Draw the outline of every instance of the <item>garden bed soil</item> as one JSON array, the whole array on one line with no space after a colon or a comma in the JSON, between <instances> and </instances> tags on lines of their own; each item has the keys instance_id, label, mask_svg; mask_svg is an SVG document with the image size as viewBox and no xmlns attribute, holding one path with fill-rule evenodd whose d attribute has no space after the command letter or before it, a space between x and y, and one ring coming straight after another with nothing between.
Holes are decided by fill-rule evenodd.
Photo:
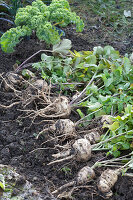
<instances>
[{"instance_id":1,"label":"garden bed soil","mask_svg":"<svg viewBox=\"0 0 133 200\"><path fill-rule=\"evenodd\" d=\"M47 143L43 146L40 145L47 139L42 136L37 141L35 137L42 129L44 124L35 124L28 118L21 118L23 109L21 105L16 105L8 109L0 108L0 164L12 165L16 170L35 186L35 188L43 194L44 200L55 200L56 198L51 195L51 191L72 180L80 169L86 165L92 166L97 161L105 157L107 153L103 152L99 152L93 153L91 161L84 163L80 163L72 160L54 165L47 165L52 159L52 154L56 152L54 146L54 142ZM129 37L129 42L127 46L122 41L112 40L108 37L105 37L105 33L100 28L92 27L93 28L86 27L83 33L76 33L73 27L70 26L65 29L66 37L72 41L72 49L77 51L84 50L93 50L93 47L100 45L103 46L110 45L120 51L123 56L126 52L131 50L133 43L133 38ZM39 42L36 37L32 36L29 40L25 39L21 41L19 45L17 45L15 53L9 54L3 53L0 48L0 73L6 73L14 70L14 63L22 63L23 61L34 53L41 49L48 49L44 42ZM101 173L101 168L96 169L96 179L83 187L77 187L72 194L72 200L96 200L107 199L98 192L96 183ZM117 182L113 188L113 196L109 200L133 200L133 178L124 176L120 176ZM0 94L0 104L9 105L14 102L16 102L16 98L13 92L5 92L1 83ZM73 122L79 118L73 111L70 117ZM40 60L40 54L39 54L29 62L33 63ZM44 149L33 152L30 152L40 147L44 147ZM69 169L68 171L64 169ZM95 124L96 128L97 124Z\"/></svg>"},{"instance_id":2,"label":"garden bed soil","mask_svg":"<svg viewBox=\"0 0 133 200\"><path fill-rule=\"evenodd\" d=\"M72 160L66 161L62 163L57 163L54 165L46 165L53 159L51 155L58 152L55 148L56 141L50 141L43 145L41 145L44 141L48 140L48 135L42 136L37 140L36 136L42 129L45 124L45 122L40 125L41 119L38 119L35 125L30 118L23 118L24 115L22 111L23 108L21 104L5 109L0 107L0 164L4 164L9 165L15 168L18 173L25 177L28 181L32 183L37 190L43 195L43 199L49 200L56 199L56 198L52 196L51 192L60 186L74 179L81 168L87 165L91 166L97 161L102 159L106 157L106 152L99 152L93 153L91 160L85 163L80 163ZM95 200L106 199L98 190L96 184L101 173L102 169L98 168L95 170L96 174L96 178L92 181L87 184L80 187L76 187L72 195L72 199L77 200L83 199L86 200ZM125 176L120 176L117 182L113 188L113 197L109 200L132 200L133 198L132 194L133 190L133 179ZM16 97L13 92L5 92L1 86L0 93L0 104L5 105L9 105L14 102L16 102ZM90 128L100 127L100 121L94 122L91 123ZM73 111L69 119L78 121L78 117ZM34 151L34 150L41 147L45 149Z\"/></svg>"}]
</instances>

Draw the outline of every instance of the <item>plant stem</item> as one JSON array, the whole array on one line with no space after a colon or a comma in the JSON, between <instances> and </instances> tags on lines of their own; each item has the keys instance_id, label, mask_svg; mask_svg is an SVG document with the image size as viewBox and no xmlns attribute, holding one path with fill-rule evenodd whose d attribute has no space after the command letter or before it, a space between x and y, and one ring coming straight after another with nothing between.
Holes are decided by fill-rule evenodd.
<instances>
[{"instance_id":1,"label":"plant stem","mask_svg":"<svg viewBox=\"0 0 133 200\"><path fill-rule=\"evenodd\" d=\"M100 145L110 141L116 138L126 134L126 133L131 132L131 130L126 132L125 132L118 135L112 137L106 140L100 142L96 144L92 145L92 149Z\"/></svg>"},{"instance_id":2,"label":"plant stem","mask_svg":"<svg viewBox=\"0 0 133 200\"><path fill-rule=\"evenodd\" d=\"M78 96L78 97L74 99L70 102L70 106L71 105L78 100L84 95L86 91L88 86L92 83L95 77L96 77L97 71L96 71L93 76L92 78L87 85L83 90Z\"/></svg>"},{"instance_id":3,"label":"plant stem","mask_svg":"<svg viewBox=\"0 0 133 200\"><path fill-rule=\"evenodd\" d=\"M48 52L52 53L54 51L48 50L39 50L39 51L35 53L24 61L21 65L19 65L17 69L14 71L19 72L17 71L21 70L22 66L28 61L35 56L41 52Z\"/></svg>"},{"instance_id":4,"label":"plant stem","mask_svg":"<svg viewBox=\"0 0 133 200\"><path fill-rule=\"evenodd\" d=\"M86 97L80 101L76 103L78 104L77 105L81 103L93 95L93 93L90 94ZM104 87L104 85L100 87L97 91L98 91Z\"/></svg>"},{"instance_id":5,"label":"plant stem","mask_svg":"<svg viewBox=\"0 0 133 200\"><path fill-rule=\"evenodd\" d=\"M101 108L97 110L93 112L92 112L81 119L76 122L75 125L76 126L81 123L82 123L83 120L87 117L101 110L103 108Z\"/></svg>"}]
</instances>

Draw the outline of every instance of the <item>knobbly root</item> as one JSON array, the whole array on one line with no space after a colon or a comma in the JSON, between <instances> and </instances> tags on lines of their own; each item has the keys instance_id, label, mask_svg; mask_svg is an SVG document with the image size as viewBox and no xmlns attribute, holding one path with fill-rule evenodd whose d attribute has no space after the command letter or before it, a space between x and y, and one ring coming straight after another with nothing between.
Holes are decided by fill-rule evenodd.
<instances>
[{"instance_id":1,"label":"knobbly root","mask_svg":"<svg viewBox=\"0 0 133 200\"><path fill-rule=\"evenodd\" d=\"M52 103L51 103L44 108L37 110L33 111L35 110L27 110L27 111L30 115L32 117L36 118L38 116L49 119L58 118L68 118L68 116L69 116L71 112L71 108L69 104L68 98L64 96L63 96L56 98L56 100Z\"/></svg>"},{"instance_id":2,"label":"knobbly root","mask_svg":"<svg viewBox=\"0 0 133 200\"><path fill-rule=\"evenodd\" d=\"M95 173L93 169L88 166L86 166L82 168L78 173L76 178L74 178L76 179L62 186L56 190L51 193L54 194L58 193L62 190L69 187L76 185L81 185L86 183L91 180L95 177Z\"/></svg>"},{"instance_id":3,"label":"knobbly root","mask_svg":"<svg viewBox=\"0 0 133 200\"><path fill-rule=\"evenodd\" d=\"M94 131L96 132L91 132L87 134L84 135L84 138L88 140L89 142L90 140L90 144L94 144L100 141L101 136L100 135L98 131Z\"/></svg>"},{"instance_id":4,"label":"knobbly root","mask_svg":"<svg viewBox=\"0 0 133 200\"><path fill-rule=\"evenodd\" d=\"M1 77L3 80L3 88L6 89L4 90L9 92L10 91L16 91L16 87L17 89L20 85L21 87L22 81L23 79L21 75L19 75L16 73L12 72L8 72L5 76L6 77L1 76Z\"/></svg>"},{"instance_id":5,"label":"knobbly root","mask_svg":"<svg viewBox=\"0 0 133 200\"><path fill-rule=\"evenodd\" d=\"M108 170L103 171L99 179L98 185L98 189L107 197L105 198L110 198L113 194L111 190L111 189L117 181L118 179L118 172L119 174L118 170L106 169Z\"/></svg>"},{"instance_id":6,"label":"knobbly root","mask_svg":"<svg viewBox=\"0 0 133 200\"><path fill-rule=\"evenodd\" d=\"M76 132L74 123L69 119L60 119L56 121L55 124L52 125L48 128L43 130L38 134L37 138L38 140L38 137L42 134L44 134L49 131L49 132L54 133L55 136L60 136L62 135L63 140L67 139L68 138L72 138L76 136ZM61 137L60 138L61 140Z\"/></svg>"},{"instance_id":7,"label":"knobbly root","mask_svg":"<svg viewBox=\"0 0 133 200\"><path fill-rule=\"evenodd\" d=\"M75 160L80 162L84 162L88 161L91 157L91 146L90 142L86 139L79 139L75 141L71 148L66 151L60 152L62 153L54 154L53 157L61 158L63 159L53 161L48 164L49 165L61 162L67 160L74 158ZM73 153L72 154L72 155L69 154ZM66 158L65 156L66 154Z\"/></svg>"},{"instance_id":8,"label":"knobbly root","mask_svg":"<svg viewBox=\"0 0 133 200\"><path fill-rule=\"evenodd\" d=\"M91 157L91 147L90 142L86 139L78 139L78 141L77 139L73 145L73 148L75 153L75 157L76 161L84 162L88 161Z\"/></svg>"}]
</instances>

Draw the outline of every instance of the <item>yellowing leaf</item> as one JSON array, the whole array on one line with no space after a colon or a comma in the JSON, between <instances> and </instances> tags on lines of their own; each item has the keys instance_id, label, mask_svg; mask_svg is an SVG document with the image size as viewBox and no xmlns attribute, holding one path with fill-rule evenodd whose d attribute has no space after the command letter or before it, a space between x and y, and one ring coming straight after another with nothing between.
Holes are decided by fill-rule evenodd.
<instances>
[{"instance_id":1,"label":"yellowing leaf","mask_svg":"<svg viewBox=\"0 0 133 200\"><path fill-rule=\"evenodd\" d=\"M75 50L74 49L75 56L78 57L82 57L83 55L78 52Z\"/></svg>"},{"instance_id":2,"label":"yellowing leaf","mask_svg":"<svg viewBox=\"0 0 133 200\"><path fill-rule=\"evenodd\" d=\"M4 191L5 189L5 182L4 177L1 173L0 176L0 186Z\"/></svg>"},{"instance_id":3,"label":"yellowing leaf","mask_svg":"<svg viewBox=\"0 0 133 200\"><path fill-rule=\"evenodd\" d=\"M114 122L114 123L110 125L105 123L103 126L103 128L108 128L112 131L116 131L119 127L119 122Z\"/></svg>"}]
</instances>

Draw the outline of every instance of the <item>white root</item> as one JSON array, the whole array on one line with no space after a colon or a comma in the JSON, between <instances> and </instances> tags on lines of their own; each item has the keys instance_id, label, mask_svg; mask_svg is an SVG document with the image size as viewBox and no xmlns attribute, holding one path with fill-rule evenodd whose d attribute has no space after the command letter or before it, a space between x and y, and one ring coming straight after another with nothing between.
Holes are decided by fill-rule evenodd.
<instances>
[{"instance_id":1,"label":"white root","mask_svg":"<svg viewBox=\"0 0 133 200\"><path fill-rule=\"evenodd\" d=\"M64 158L70 155L71 151L69 148L67 151L63 151L56 154L53 154L52 156L57 159L60 158Z\"/></svg>"},{"instance_id":2,"label":"white root","mask_svg":"<svg viewBox=\"0 0 133 200\"><path fill-rule=\"evenodd\" d=\"M46 133L48 131L52 133L54 133L54 135L59 136L63 135L64 139L68 138L72 138L76 136L75 124L69 119L60 119L58 120L52 125L50 127L43 130L38 134L37 138L38 140L38 137L42 134Z\"/></svg>"},{"instance_id":3,"label":"white root","mask_svg":"<svg viewBox=\"0 0 133 200\"><path fill-rule=\"evenodd\" d=\"M117 181L118 179L118 170L107 169L106 171L105 169L104 173L103 171L99 179L98 185L98 189L103 193L106 195L106 192L108 196L109 192L111 195L111 189Z\"/></svg>"},{"instance_id":4,"label":"white root","mask_svg":"<svg viewBox=\"0 0 133 200\"><path fill-rule=\"evenodd\" d=\"M75 156L75 159L78 161L84 161L82 162L88 161L91 157L91 147L90 142L86 139L78 139L78 141L77 139L73 145L74 152Z\"/></svg>"},{"instance_id":5,"label":"white root","mask_svg":"<svg viewBox=\"0 0 133 200\"><path fill-rule=\"evenodd\" d=\"M95 131L91 132L87 134L84 135L84 138L88 140L88 142L89 140L91 144L95 144L95 143L99 142L101 137L98 131L93 132Z\"/></svg>"},{"instance_id":6,"label":"white root","mask_svg":"<svg viewBox=\"0 0 133 200\"><path fill-rule=\"evenodd\" d=\"M86 166L82 168L78 173L77 178L77 182L78 184L82 184L86 183L95 177L95 173L93 169L88 166Z\"/></svg>"},{"instance_id":7,"label":"white root","mask_svg":"<svg viewBox=\"0 0 133 200\"><path fill-rule=\"evenodd\" d=\"M54 194L55 194L66 188L71 186L84 184L91 180L95 177L95 173L93 169L88 166L86 166L82 168L78 173L75 181L72 181L62 186L56 190L51 193Z\"/></svg>"},{"instance_id":8,"label":"white root","mask_svg":"<svg viewBox=\"0 0 133 200\"><path fill-rule=\"evenodd\" d=\"M49 165L61 162L67 160L74 158L75 160L80 162L84 162L88 161L91 157L91 146L90 142L86 139L79 139L75 141L71 148L66 151L64 151L60 153L56 154L58 155L54 154L53 153L53 157L64 158L62 159L53 161L48 164ZM67 156L65 159L64 155L68 155ZM70 156L71 152L73 152L72 156L71 154Z\"/></svg>"},{"instance_id":9,"label":"white root","mask_svg":"<svg viewBox=\"0 0 133 200\"><path fill-rule=\"evenodd\" d=\"M68 98L64 96L63 96L56 98L56 100L52 103L50 104L46 107L37 111L35 111L35 115L40 116L46 118L46 117L49 118L57 118L59 117L66 118L70 115L71 111L71 106L69 104Z\"/></svg>"},{"instance_id":10,"label":"white root","mask_svg":"<svg viewBox=\"0 0 133 200\"><path fill-rule=\"evenodd\" d=\"M35 110L22 110L28 113L28 117L29 116L35 119L35 118L39 116L43 118L51 119L58 118L68 118L71 112L71 106L69 104L68 98L64 96L61 96L57 98L52 102L48 103L48 105L47 106L43 108L38 110L39 109Z\"/></svg>"}]
</instances>

